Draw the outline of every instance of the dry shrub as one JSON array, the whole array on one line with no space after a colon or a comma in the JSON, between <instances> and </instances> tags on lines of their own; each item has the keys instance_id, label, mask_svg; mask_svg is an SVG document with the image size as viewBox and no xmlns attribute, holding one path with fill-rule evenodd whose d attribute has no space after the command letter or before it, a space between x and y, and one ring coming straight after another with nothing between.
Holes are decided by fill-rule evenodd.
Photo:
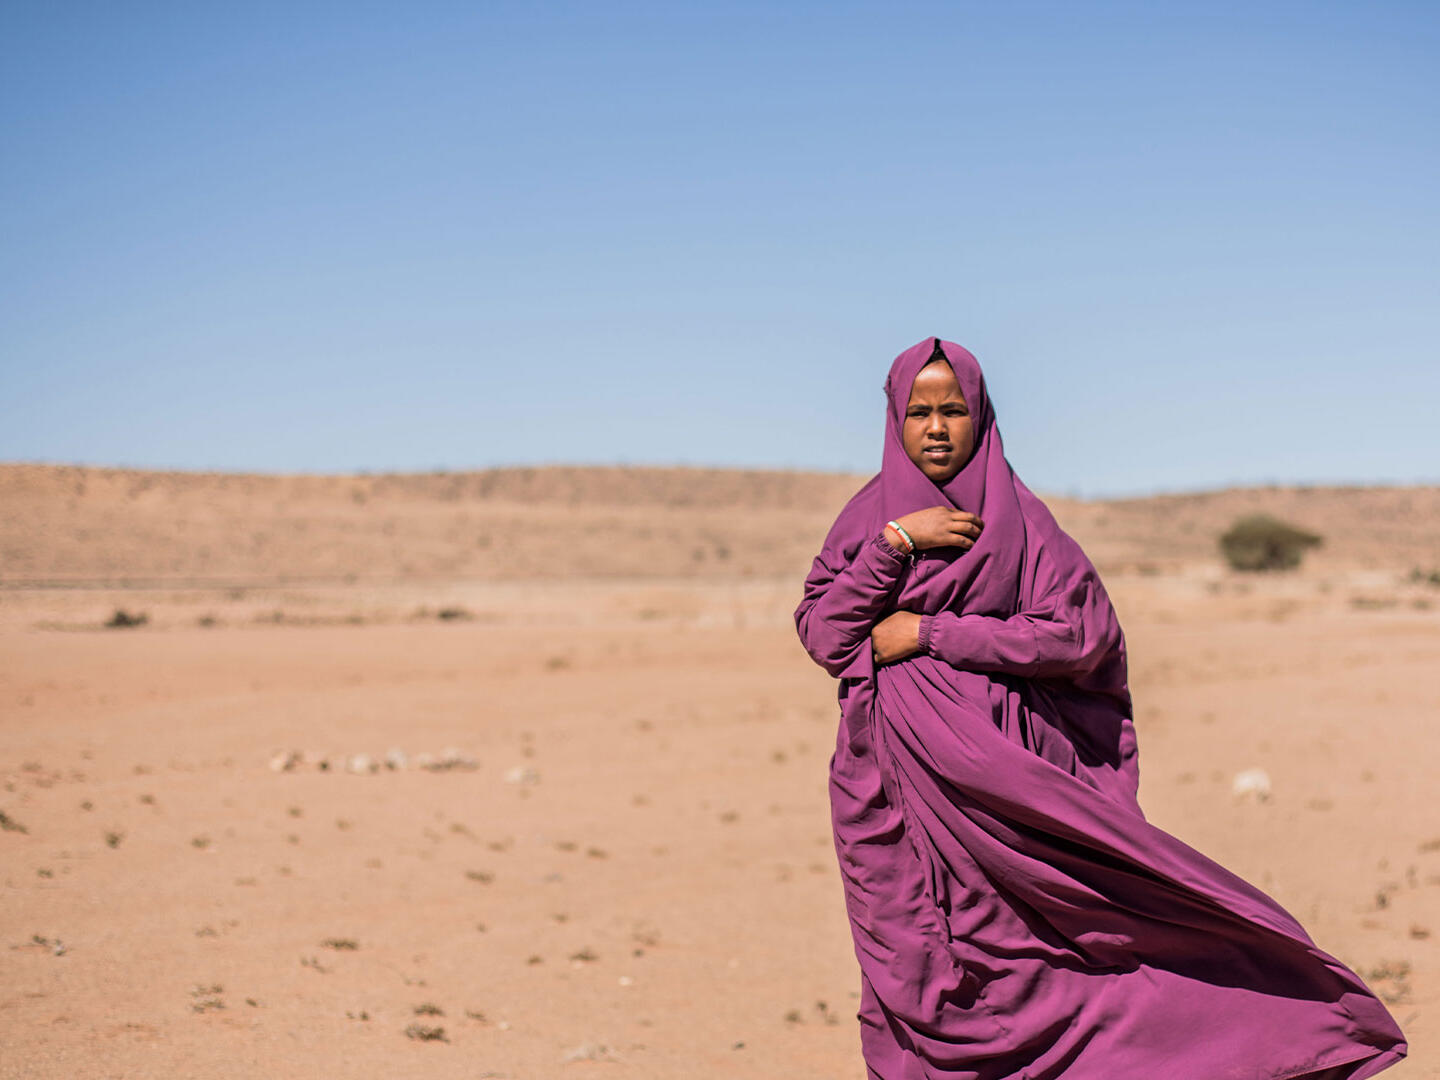
<instances>
[{"instance_id":1,"label":"dry shrub","mask_svg":"<svg viewBox=\"0 0 1440 1080\"><path fill-rule=\"evenodd\" d=\"M1240 571L1265 571L1290 569L1298 566L1306 549L1323 544L1322 537L1268 515L1258 514L1238 519L1219 540L1221 550L1231 568Z\"/></svg>"}]
</instances>

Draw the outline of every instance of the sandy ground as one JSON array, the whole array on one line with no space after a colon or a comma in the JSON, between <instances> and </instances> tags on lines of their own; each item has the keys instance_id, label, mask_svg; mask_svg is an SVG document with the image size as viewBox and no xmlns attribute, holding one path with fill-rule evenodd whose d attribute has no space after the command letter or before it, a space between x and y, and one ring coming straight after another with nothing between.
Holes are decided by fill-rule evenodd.
<instances>
[{"instance_id":1,"label":"sandy ground","mask_svg":"<svg viewBox=\"0 0 1440 1080\"><path fill-rule=\"evenodd\" d=\"M671 497L637 510L633 484L591 504L573 488L546 504L589 524L611 517L628 529L706 530L745 570L727 575L661 544L644 578L594 552L598 573L571 575L517 558L504 573L406 579L379 549L341 559L337 581L313 567L314 546L289 534L264 485L250 514L205 490L169 503L172 522L220 515L266 536L269 560L223 566L225 582L198 581L199 555L171 534L144 587L120 587L126 567L142 567L160 526L123 506L172 481L90 506L61 472L25 466L54 489L0 478L0 814L0 1077L710 1077L863 1078L854 1014L859 985L829 832L825 777L838 719L832 682L801 651L790 620L805 567L850 481L742 493L703 526ZM1129 638L1146 815L1274 895L1328 951L1367 977L1411 1039L1410 1058L1385 1076L1440 1077L1440 819L1431 796L1440 767L1440 589L1412 574L1436 565L1434 489L1351 493L1391 539L1331 543L1302 573L1254 578L1224 572L1207 553L1204 521L1222 528L1235 506L1327 502L1316 517L1353 516L1341 494L1233 492L1172 503L1052 504L1101 563ZM411 527L495 508L441 511L412 489ZM1259 767L1271 778L1269 799L1232 793L1234 774ZM349 772L346 758L395 751L399 767ZM800 531L747 563L743 537ZM143 626L105 628L116 608L147 614ZM414 548L444 552L443 534ZM289 749L307 758L277 772Z\"/></svg>"}]
</instances>

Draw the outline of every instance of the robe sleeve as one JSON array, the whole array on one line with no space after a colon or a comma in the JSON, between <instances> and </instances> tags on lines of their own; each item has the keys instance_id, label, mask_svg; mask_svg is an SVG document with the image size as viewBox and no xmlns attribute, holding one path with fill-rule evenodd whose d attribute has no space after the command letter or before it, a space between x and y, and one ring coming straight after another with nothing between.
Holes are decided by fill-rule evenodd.
<instances>
[{"instance_id":1,"label":"robe sleeve","mask_svg":"<svg viewBox=\"0 0 1440 1080\"><path fill-rule=\"evenodd\" d=\"M853 559L839 569L827 561L824 551L814 561L804 587L804 596L794 615L798 634L808 654L834 677L865 677L874 671L869 636L877 615L884 607L900 577L906 556L887 541L881 532L863 543Z\"/></svg>"},{"instance_id":2,"label":"robe sleeve","mask_svg":"<svg viewBox=\"0 0 1440 1080\"><path fill-rule=\"evenodd\" d=\"M1026 677L1075 679L1097 668L1123 642L1119 622L1095 569L1088 563L1062 581L1051 560L1042 556L1037 570L1035 596L1020 613L1008 618L943 611L922 616L918 630L920 651L964 670L996 672Z\"/></svg>"}]
</instances>

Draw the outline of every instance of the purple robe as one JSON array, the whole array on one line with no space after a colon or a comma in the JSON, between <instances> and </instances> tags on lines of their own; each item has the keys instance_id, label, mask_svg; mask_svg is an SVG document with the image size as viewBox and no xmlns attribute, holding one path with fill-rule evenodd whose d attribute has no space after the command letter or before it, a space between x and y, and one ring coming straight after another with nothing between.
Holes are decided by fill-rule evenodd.
<instances>
[{"instance_id":1,"label":"purple robe","mask_svg":"<svg viewBox=\"0 0 1440 1080\"><path fill-rule=\"evenodd\" d=\"M860 1035L869 1077L881 1080L1362 1080L1400 1061L1408 1047L1393 1017L1357 975L1319 947L1276 900L1145 819L1137 800L1138 760L1123 633L1095 567L1008 465L979 364L961 346L928 338L897 356L886 381L887 423L881 470L843 508L813 564L794 620L808 654L839 680L840 726L828 778L835 843L861 977ZM899 434L913 379L939 345L954 371L975 425L975 451L956 477L939 487L906 455ZM885 520L938 504L979 514L985 526L973 549L935 548L906 558L882 534ZM898 610L920 613L920 653L877 666L868 636L875 622Z\"/></svg>"}]
</instances>

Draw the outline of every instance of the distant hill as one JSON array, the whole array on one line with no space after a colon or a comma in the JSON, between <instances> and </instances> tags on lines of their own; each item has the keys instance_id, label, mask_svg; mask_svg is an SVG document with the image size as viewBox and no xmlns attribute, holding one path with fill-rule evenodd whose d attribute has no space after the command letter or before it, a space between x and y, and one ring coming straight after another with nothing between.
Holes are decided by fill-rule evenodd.
<instances>
[{"instance_id":1,"label":"distant hill","mask_svg":"<svg viewBox=\"0 0 1440 1080\"><path fill-rule=\"evenodd\" d=\"M803 576L837 512L866 475L737 469L555 466L448 472L329 475L158 471L85 466L0 464L0 584L172 584L588 577L718 578ZM1273 487L1111 500L1045 499L1102 570L1158 570L1217 563L1216 538L1240 514L1265 510L1324 535L1326 545L1306 559L1310 567L1440 570L1440 486L1383 488Z\"/></svg>"}]
</instances>

